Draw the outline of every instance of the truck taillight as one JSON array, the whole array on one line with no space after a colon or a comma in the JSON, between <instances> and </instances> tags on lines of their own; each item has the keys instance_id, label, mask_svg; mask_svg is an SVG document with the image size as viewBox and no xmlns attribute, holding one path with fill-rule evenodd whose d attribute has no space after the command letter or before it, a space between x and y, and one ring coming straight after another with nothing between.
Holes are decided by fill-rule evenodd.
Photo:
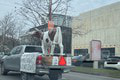
<instances>
[{"instance_id":1,"label":"truck taillight","mask_svg":"<svg viewBox=\"0 0 120 80\"><path fill-rule=\"evenodd\" d=\"M64 57L62 56L60 56L59 65L62 66L66 66L66 61Z\"/></svg>"},{"instance_id":2,"label":"truck taillight","mask_svg":"<svg viewBox=\"0 0 120 80\"><path fill-rule=\"evenodd\" d=\"M42 56L41 55L37 57L36 64L41 64L42 60Z\"/></svg>"}]
</instances>

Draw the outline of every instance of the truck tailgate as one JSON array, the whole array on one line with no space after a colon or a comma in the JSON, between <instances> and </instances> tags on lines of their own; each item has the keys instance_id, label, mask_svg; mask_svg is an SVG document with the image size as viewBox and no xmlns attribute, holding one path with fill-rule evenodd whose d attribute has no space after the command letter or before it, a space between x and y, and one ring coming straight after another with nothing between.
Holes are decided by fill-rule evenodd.
<instances>
[{"instance_id":1,"label":"truck tailgate","mask_svg":"<svg viewBox=\"0 0 120 80\"><path fill-rule=\"evenodd\" d=\"M46 66L71 66L71 57L63 56L59 55L55 56L50 56L46 55L48 56L44 56L42 60L42 64Z\"/></svg>"}]
</instances>

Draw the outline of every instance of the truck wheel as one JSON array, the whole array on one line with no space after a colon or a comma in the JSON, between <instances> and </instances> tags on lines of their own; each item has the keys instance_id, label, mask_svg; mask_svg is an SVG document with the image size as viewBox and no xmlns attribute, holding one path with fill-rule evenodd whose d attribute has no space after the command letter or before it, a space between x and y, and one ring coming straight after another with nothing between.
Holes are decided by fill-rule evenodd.
<instances>
[{"instance_id":1,"label":"truck wheel","mask_svg":"<svg viewBox=\"0 0 120 80\"><path fill-rule=\"evenodd\" d=\"M8 70L5 69L4 63L2 63L1 66L1 74L3 75L7 75L8 71Z\"/></svg>"},{"instance_id":2,"label":"truck wheel","mask_svg":"<svg viewBox=\"0 0 120 80\"><path fill-rule=\"evenodd\" d=\"M61 70L50 70L49 79L52 80L62 80L62 74Z\"/></svg>"},{"instance_id":3,"label":"truck wheel","mask_svg":"<svg viewBox=\"0 0 120 80\"><path fill-rule=\"evenodd\" d=\"M34 74L29 73L21 72L21 80L34 80Z\"/></svg>"}]
</instances>

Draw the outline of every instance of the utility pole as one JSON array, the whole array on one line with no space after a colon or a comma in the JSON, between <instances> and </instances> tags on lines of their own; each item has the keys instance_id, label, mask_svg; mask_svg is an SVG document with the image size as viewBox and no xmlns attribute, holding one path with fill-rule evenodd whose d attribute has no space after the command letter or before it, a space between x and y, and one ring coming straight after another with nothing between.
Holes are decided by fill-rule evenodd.
<instances>
[{"instance_id":1,"label":"utility pole","mask_svg":"<svg viewBox=\"0 0 120 80\"><path fill-rule=\"evenodd\" d=\"M52 20L52 0L49 0L49 17L48 26L48 30L50 30L54 28L54 24Z\"/></svg>"},{"instance_id":2,"label":"utility pole","mask_svg":"<svg viewBox=\"0 0 120 80\"><path fill-rule=\"evenodd\" d=\"M52 0L49 0L49 21L52 21Z\"/></svg>"}]
</instances>

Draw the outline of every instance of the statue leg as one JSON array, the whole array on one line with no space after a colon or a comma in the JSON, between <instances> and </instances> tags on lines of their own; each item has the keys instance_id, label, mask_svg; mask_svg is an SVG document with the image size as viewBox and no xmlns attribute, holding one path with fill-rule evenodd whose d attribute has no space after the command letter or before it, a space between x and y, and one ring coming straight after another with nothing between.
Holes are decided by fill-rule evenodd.
<instances>
[{"instance_id":1,"label":"statue leg","mask_svg":"<svg viewBox=\"0 0 120 80\"><path fill-rule=\"evenodd\" d=\"M65 54L63 52L63 44L61 43L59 44L60 50L60 55L61 55Z\"/></svg>"},{"instance_id":2,"label":"statue leg","mask_svg":"<svg viewBox=\"0 0 120 80\"><path fill-rule=\"evenodd\" d=\"M44 55L47 54L47 50L45 46L42 46L42 50Z\"/></svg>"},{"instance_id":3,"label":"statue leg","mask_svg":"<svg viewBox=\"0 0 120 80\"><path fill-rule=\"evenodd\" d=\"M55 44L51 45L51 53L49 54L53 55L54 53L54 51L55 45L53 45Z\"/></svg>"},{"instance_id":4,"label":"statue leg","mask_svg":"<svg viewBox=\"0 0 120 80\"><path fill-rule=\"evenodd\" d=\"M44 55L48 54L47 48L43 41L42 42L42 50Z\"/></svg>"}]
</instances>

